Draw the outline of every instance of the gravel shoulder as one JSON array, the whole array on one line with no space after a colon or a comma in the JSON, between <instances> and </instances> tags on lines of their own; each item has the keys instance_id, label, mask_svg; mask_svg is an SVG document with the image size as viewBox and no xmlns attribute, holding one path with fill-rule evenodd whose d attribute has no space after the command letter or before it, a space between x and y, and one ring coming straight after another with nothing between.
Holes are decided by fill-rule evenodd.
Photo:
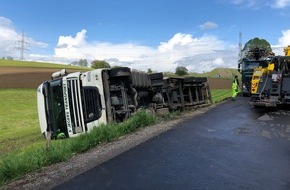
<instances>
[{"instance_id":1,"label":"gravel shoulder","mask_svg":"<svg viewBox=\"0 0 290 190\"><path fill-rule=\"evenodd\" d=\"M157 136L166 131L174 128L178 126L177 124L191 118L205 113L209 110L217 106L219 104L215 104L210 106L197 108L196 110L188 111L183 113L178 119L174 119L167 121L163 121L155 125L149 126L127 135L123 136L116 140L111 142L100 145L92 149L85 153L76 155L68 161L59 163L28 174L22 178L7 185L0 188L1 189L6 190L11 189L16 190L31 189L35 190L39 189L43 190L46 189L50 189L72 178L97 166L109 160L134 147L152 138Z\"/></svg>"}]
</instances>

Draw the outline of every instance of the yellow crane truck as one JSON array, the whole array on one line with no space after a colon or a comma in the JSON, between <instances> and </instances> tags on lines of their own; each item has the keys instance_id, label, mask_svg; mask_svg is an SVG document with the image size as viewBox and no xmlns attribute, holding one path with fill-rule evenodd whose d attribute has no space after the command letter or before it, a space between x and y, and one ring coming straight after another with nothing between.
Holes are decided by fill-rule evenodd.
<instances>
[{"instance_id":1,"label":"yellow crane truck","mask_svg":"<svg viewBox=\"0 0 290 190\"><path fill-rule=\"evenodd\" d=\"M253 74L251 84L251 96L249 102L250 105L262 107L276 107L279 105L290 105L290 70L289 72L290 66L290 46L284 48L285 56L276 56L270 57L270 61L268 63L268 67L259 67L255 68Z\"/></svg>"}]
</instances>

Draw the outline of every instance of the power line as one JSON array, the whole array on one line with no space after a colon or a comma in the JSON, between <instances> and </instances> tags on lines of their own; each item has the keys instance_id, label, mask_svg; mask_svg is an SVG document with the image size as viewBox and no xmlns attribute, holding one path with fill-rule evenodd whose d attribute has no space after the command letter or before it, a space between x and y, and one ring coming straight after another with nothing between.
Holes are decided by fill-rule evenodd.
<instances>
[{"instance_id":1,"label":"power line","mask_svg":"<svg viewBox=\"0 0 290 190\"><path fill-rule=\"evenodd\" d=\"M24 52L29 50L28 48L29 44L26 40L26 37L23 30L19 41L18 39L16 42L15 50L16 49L20 51L20 59L23 60L24 60Z\"/></svg>"}]
</instances>

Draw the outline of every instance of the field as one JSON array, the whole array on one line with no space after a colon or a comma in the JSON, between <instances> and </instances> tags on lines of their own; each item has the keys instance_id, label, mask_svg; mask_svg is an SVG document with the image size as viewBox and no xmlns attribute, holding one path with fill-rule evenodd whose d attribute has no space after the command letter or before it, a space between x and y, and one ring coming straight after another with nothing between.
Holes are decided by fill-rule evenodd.
<instances>
[{"instance_id":1,"label":"field","mask_svg":"<svg viewBox=\"0 0 290 190\"><path fill-rule=\"evenodd\" d=\"M40 63L17 61L0 60L0 124L1 122L0 129L1 130L0 137L0 155L3 155L9 152L21 149L36 143L45 143L40 131L38 121L36 95L36 89L39 84L46 80L49 80L52 73L64 67L70 71L90 70L86 68L75 67L64 65L44 63ZM230 85L231 81L227 79L223 79L209 78L209 83L212 90L211 90L213 97L213 102L218 102L227 97L230 96Z\"/></svg>"},{"instance_id":2,"label":"field","mask_svg":"<svg viewBox=\"0 0 290 190\"><path fill-rule=\"evenodd\" d=\"M67 69L68 72L72 72L79 71L89 70L89 68L85 68L73 66L57 64L41 63L30 62L20 61L16 61L0 60L0 88L21 88L36 89L38 85L42 83L42 82L51 78L51 74L62 69Z\"/></svg>"},{"instance_id":3,"label":"field","mask_svg":"<svg viewBox=\"0 0 290 190\"><path fill-rule=\"evenodd\" d=\"M0 107L0 124L1 122L0 131L1 129L0 138L0 156L8 152L21 148L39 141L43 140L40 135L40 130L38 126L38 121L36 99L36 93L34 89L23 89L19 90L15 89L0 89L0 100L1 98Z\"/></svg>"},{"instance_id":4,"label":"field","mask_svg":"<svg viewBox=\"0 0 290 190\"><path fill-rule=\"evenodd\" d=\"M15 89L21 88L36 89L38 85L45 81L50 79L52 73L60 70L65 68L68 72L83 71L90 70L89 68L85 68L58 64L40 63L31 62L17 61L0 60L0 88L10 88ZM210 87L214 89L224 89L231 88L231 80L224 78L220 78L208 77ZM210 74L211 77L215 75Z\"/></svg>"}]
</instances>

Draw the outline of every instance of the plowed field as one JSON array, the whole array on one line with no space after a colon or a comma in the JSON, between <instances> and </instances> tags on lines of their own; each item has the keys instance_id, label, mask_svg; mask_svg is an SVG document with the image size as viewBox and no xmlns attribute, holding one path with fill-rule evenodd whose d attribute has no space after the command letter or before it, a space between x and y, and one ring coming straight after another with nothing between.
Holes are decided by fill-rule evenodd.
<instances>
[{"instance_id":1,"label":"plowed field","mask_svg":"<svg viewBox=\"0 0 290 190\"><path fill-rule=\"evenodd\" d=\"M50 80L51 76L52 73L61 70L58 68L53 69L51 68L38 68L18 67L0 67L0 88L37 88L37 86L41 84L43 81ZM231 88L231 80L227 79L215 78L208 78L211 89L222 89ZM69 72L73 72L75 71L69 70L67 71Z\"/></svg>"}]
</instances>

